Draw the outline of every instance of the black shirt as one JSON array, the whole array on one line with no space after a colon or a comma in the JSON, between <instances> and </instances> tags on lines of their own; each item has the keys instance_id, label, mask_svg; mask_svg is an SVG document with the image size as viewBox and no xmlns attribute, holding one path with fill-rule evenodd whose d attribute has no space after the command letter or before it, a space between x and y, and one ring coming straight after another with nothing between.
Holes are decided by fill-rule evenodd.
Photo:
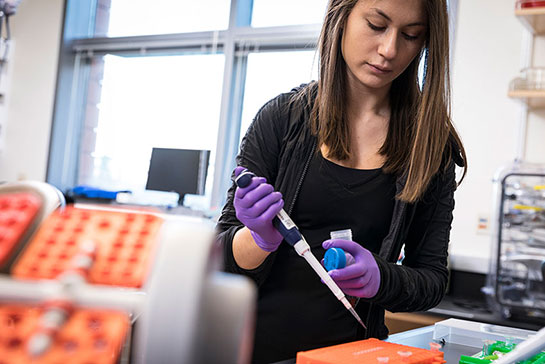
<instances>
[{"instance_id":1,"label":"black shirt","mask_svg":"<svg viewBox=\"0 0 545 364\"><path fill-rule=\"evenodd\" d=\"M358 323L328 289L304 259L298 256L293 248L284 242L279 248L270 275L259 289L258 315L253 363L268 363L296 357L296 352L357 340ZM316 259L321 260L325 252L321 245L323 241L329 239L331 231L351 228L354 240L373 252L378 252L383 239L388 233L394 204L395 186L395 176L383 173L382 169L360 170L344 167L327 160L317 153L312 159L291 217L297 225L311 247Z\"/></svg>"}]
</instances>

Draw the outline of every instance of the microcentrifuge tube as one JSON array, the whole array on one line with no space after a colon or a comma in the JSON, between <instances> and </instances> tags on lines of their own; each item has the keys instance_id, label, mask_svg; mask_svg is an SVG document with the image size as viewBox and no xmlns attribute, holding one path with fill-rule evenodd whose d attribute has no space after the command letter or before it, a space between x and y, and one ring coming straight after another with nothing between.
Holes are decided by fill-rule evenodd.
<instances>
[{"instance_id":1,"label":"microcentrifuge tube","mask_svg":"<svg viewBox=\"0 0 545 364\"><path fill-rule=\"evenodd\" d=\"M398 354L401 358L401 362L406 363L404 362L409 362L411 361L411 357L413 353L410 351L397 351Z\"/></svg>"},{"instance_id":2,"label":"microcentrifuge tube","mask_svg":"<svg viewBox=\"0 0 545 364\"><path fill-rule=\"evenodd\" d=\"M330 234L331 239L339 239L348 240L352 241L352 233L351 229L343 229L345 230L331 231Z\"/></svg>"},{"instance_id":3,"label":"microcentrifuge tube","mask_svg":"<svg viewBox=\"0 0 545 364\"><path fill-rule=\"evenodd\" d=\"M340 248L329 248L326 252L324 256L324 264L325 268L329 271L335 269L341 269L354 263L355 261L354 257ZM352 231L349 227L349 229L339 230L330 232L330 239L340 239L352 241ZM346 296L351 305L354 307L358 304L360 298L352 296Z\"/></svg>"},{"instance_id":4,"label":"microcentrifuge tube","mask_svg":"<svg viewBox=\"0 0 545 364\"><path fill-rule=\"evenodd\" d=\"M491 354L489 351L489 347L495 342L492 340L491 340L485 339L487 340L483 340L483 348L482 352L483 356L487 356Z\"/></svg>"},{"instance_id":5,"label":"microcentrifuge tube","mask_svg":"<svg viewBox=\"0 0 545 364\"><path fill-rule=\"evenodd\" d=\"M439 351L441 347L441 344L435 342L431 342L429 343L430 347L430 350L435 351Z\"/></svg>"}]
</instances>

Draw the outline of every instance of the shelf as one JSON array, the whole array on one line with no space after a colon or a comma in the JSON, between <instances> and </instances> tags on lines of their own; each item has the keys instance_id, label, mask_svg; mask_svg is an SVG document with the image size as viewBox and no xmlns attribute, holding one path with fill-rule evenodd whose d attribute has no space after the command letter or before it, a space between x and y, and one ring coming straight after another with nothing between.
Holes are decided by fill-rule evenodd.
<instances>
[{"instance_id":1,"label":"shelf","mask_svg":"<svg viewBox=\"0 0 545 364\"><path fill-rule=\"evenodd\" d=\"M537 7L533 8L524 8L515 10L515 14L523 24L527 28L534 34L538 35L545 34L545 7Z\"/></svg>"},{"instance_id":2,"label":"shelf","mask_svg":"<svg viewBox=\"0 0 545 364\"><path fill-rule=\"evenodd\" d=\"M528 107L534 109L541 109L545 108L545 90L517 90L515 91L509 91L507 95L511 98L518 99L527 103Z\"/></svg>"}]
</instances>

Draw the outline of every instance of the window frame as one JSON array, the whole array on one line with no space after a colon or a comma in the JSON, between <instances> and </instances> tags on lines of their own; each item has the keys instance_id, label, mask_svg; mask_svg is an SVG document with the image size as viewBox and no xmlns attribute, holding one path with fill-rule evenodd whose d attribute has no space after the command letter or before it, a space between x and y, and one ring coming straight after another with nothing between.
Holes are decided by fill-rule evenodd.
<instances>
[{"instance_id":1,"label":"window frame","mask_svg":"<svg viewBox=\"0 0 545 364\"><path fill-rule=\"evenodd\" d=\"M85 115L86 86L89 81L90 67L87 61L94 56L109 54L129 56L172 54L212 54L223 51L225 59L219 126L210 207L217 208L225 202L225 192L230 186L231 172L235 166L235 157L238 151L243 97L246 73L247 57L250 52L285 51L315 49L320 29L320 24L261 28L251 28L251 19L253 0L231 0L228 29L224 30L187 33L118 37L93 37L93 30L98 0L67 0L65 7L65 20L59 65L56 96L46 181L64 191L76 186L81 139Z\"/></svg>"}]
</instances>

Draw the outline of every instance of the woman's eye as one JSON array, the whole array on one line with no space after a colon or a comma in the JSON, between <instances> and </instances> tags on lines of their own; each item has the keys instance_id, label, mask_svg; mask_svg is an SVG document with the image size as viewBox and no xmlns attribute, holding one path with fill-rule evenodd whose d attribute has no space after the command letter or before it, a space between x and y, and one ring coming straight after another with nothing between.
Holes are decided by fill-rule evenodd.
<instances>
[{"instance_id":1,"label":"woman's eye","mask_svg":"<svg viewBox=\"0 0 545 364\"><path fill-rule=\"evenodd\" d=\"M418 39L419 37L420 36L415 36L404 33L403 34L403 35L407 40L414 41Z\"/></svg>"},{"instance_id":2,"label":"woman's eye","mask_svg":"<svg viewBox=\"0 0 545 364\"><path fill-rule=\"evenodd\" d=\"M382 27L375 25L372 23L368 21L368 25L372 30L377 31L382 31L386 29L386 27Z\"/></svg>"}]
</instances>

